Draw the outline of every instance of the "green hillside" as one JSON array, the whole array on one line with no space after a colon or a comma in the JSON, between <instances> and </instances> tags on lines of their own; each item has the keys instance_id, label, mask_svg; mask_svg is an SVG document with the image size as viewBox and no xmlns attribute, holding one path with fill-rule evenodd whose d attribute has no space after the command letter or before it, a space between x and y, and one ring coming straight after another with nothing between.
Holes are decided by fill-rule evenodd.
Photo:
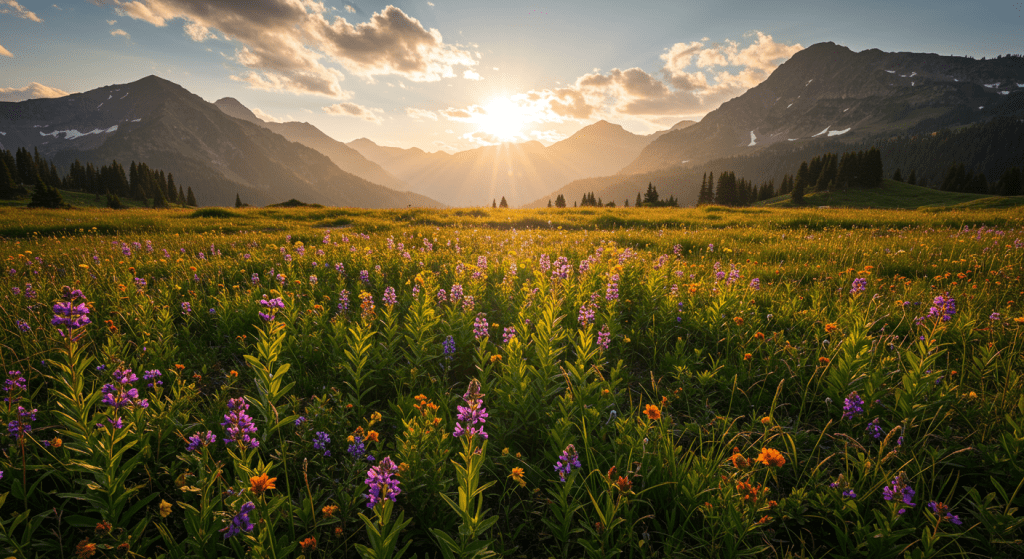
<instances>
[{"instance_id":1,"label":"green hillside","mask_svg":"<svg viewBox=\"0 0 1024 559\"><path fill-rule=\"evenodd\" d=\"M975 208L1004 207L1024 205L1024 196L1003 197L980 194L947 192L900 182L885 178L882 187L874 189L851 189L832 192L817 192L806 195L804 206L823 206L853 208L911 209L933 207L966 207ZM788 194L767 200L756 205L775 207L794 207Z\"/></svg>"},{"instance_id":2,"label":"green hillside","mask_svg":"<svg viewBox=\"0 0 1024 559\"><path fill-rule=\"evenodd\" d=\"M65 203L76 208L106 207L107 201L105 195L98 198L92 194L58 189ZM11 200L0 200L0 207L23 207L28 205L31 200L30 196ZM127 208L149 208L151 203L144 204L123 196L120 200L121 204ZM170 203L169 207L180 207Z\"/></svg>"}]
</instances>

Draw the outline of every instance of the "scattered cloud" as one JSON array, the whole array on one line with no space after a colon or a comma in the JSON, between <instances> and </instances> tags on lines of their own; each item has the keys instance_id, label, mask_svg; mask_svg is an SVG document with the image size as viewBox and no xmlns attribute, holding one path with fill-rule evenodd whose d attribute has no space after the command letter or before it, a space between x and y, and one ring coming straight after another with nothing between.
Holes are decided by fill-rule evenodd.
<instances>
[{"instance_id":1,"label":"scattered cloud","mask_svg":"<svg viewBox=\"0 0 1024 559\"><path fill-rule=\"evenodd\" d=\"M123 37L126 39L130 40L130 34L125 31L121 29L116 29L110 32L111 36L112 36L119 37L117 36Z\"/></svg>"},{"instance_id":2,"label":"scattered cloud","mask_svg":"<svg viewBox=\"0 0 1024 559\"><path fill-rule=\"evenodd\" d=\"M21 88L0 88L0 101L7 102L14 102L37 98L55 98L69 95L69 93L59 89L40 84L36 82L32 82L28 86ZM1 46L0 50L4 50Z\"/></svg>"},{"instance_id":3,"label":"scattered cloud","mask_svg":"<svg viewBox=\"0 0 1024 559\"><path fill-rule=\"evenodd\" d=\"M419 120L427 120L438 121L439 117L436 113L432 111L408 107L406 109L406 114L411 118Z\"/></svg>"},{"instance_id":4,"label":"scattered cloud","mask_svg":"<svg viewBox=\"0 0 1024 559\"><path fill-rule=\"evenodd\" d=\"M535 130L530 132L531 137L543 143L549 144L554 143L566 138L567 136L556 131L550 130L539 131Z\"/></svg>"},{"instance_id":5,"label":"scattered cloud","mask_svg":"<svg viewBox=\"0 0 1024 559\"><path fill-rule=\"evenodd\" d=\"M13 58L14 56L12 53L1 45L0 46L0 56L5 56Z\"/></svg>"},{"instance_id":6,"label":"scattered cloud","mask_svg":"<svg viewBox=\"0 0 1024 559\"><path fill-rule=\"evenodd\" d=\"M197 43L218 36L239 45L231 59L250 70L231 77L254 88L289 91L300 94L316 94L343 99L343 91L339 84L345 77L333 64L372 83L376 76L394 75L413 81L434 81L457 76L456 67L473 67L478 63L469 50L445 42L437 29L428 29L397 7L388 6L370 17L369 21L353 23L338 15L329 20L324 4L315 0L261 0L253 2L227 2L212 0L89 0L99 5L112 5L118 14L162 27L175 20L184 20L183 32ZM345 5L345 11L351 15L357 12L353 5Z\"/></svg>"},{"instance_id":7,"label":"scattered cloud","mask_svg":"<svg viewBox=\"0 0 1024 559\"><path fill-rule=\"evenodd\" d=\"M117 20L115 19L111 20L107 20L108 25L110 25L112 26L117 24Z\"/></svg>"},{"instance_id":8,"label":"scattered cloud","mask_svg":"<svg viewBox=\"0 0 1024 559\"><path fill-rule=\"evenodd\" d=\"M38 17L35 13L23 7L15 0L0 0L0 14L12 14L17 17L29 20L40 24L43 20Z\"/></svg>"},{"instance_id":9,"label":"scattered cloud","mask_svg":"<svg viewBox=\"0 0 1024 559\"><path fill-rule=\"evenodd\" d=\"M258 108L253 107L251 110L256 117L266 122L277 123L287 122L287 120L277 118L270 114L265 112Z\"/></svg>"},{"instance_id":10,"label":"scattered cloud","mask_svg":"<svg viewBox=\"0 0 1024 559\"><path fill-rule=\"evenodd\" d=\"M435 7L435 4L433 2L429 2L428 0L427 5L430 7Z\"/></svg>"},{"instance_id":11,"label":"scattered cloud","mask_svg":"<svg viewBox=\"0 0 1024 559\"><path fill-rule=\"evenodd\" d=\"M345 102L323 107L324 111L331 115L338 116L352 116L378 124L382 122L378 114L382 114L384 110L373 108L367 108L355 103Z\"/></svg>"},{"instance_id":12,"label":"scattered cloud","mask_svg":"<svg viewBox=\"0 0 1024 559\"><path fill-rule=\"evenodd\" d=\"M463 72L463 79L478 81L483 79L480 74L472 70L468 69Z\"/></svg>"}]
</instances>

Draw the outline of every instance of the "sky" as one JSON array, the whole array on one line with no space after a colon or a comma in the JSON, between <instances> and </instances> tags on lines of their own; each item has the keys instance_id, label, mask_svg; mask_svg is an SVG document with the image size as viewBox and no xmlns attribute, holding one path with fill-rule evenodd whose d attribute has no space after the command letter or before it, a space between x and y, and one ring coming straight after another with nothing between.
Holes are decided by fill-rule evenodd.
<instances>
[{"instance_id":1,"label":"sky","mask_svg":"<svg viewBox=\"0 0 1024 559\"><path fill-rule=\"evenodd\" d=\"M57 96L131 82L155 73L210 101L233 96L266 121L307 121L343 143L365 136L380 145L452 152L507 141L539 140L547 146L603 118L637 134L650 134L684 120L696 120L757 84L794 53L816 43L830 41L858 51L875 48L891 52L924 52L980 58L1024 52L1024 2L1010 0L961 2L904 0L648 1L641 3L588 1L424 0L391 3L337 0L85 0L65 1L0 0L0 102Z\"/></svg>"}]
</instances>

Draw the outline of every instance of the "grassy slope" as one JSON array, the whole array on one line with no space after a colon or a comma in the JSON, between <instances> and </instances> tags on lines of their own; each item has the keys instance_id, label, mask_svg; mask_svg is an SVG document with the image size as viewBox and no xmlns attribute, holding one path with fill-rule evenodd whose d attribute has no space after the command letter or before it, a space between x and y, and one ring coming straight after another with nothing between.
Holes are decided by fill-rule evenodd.
<instances>
[{"instance_id":1,"label":"grassy slope","mask_svg":"<svg viewBox=\"0 0 1024 559\"><path fill-rule=\"evenodd\" d=\"M75 208L106 208L106 198L104 195L97 198L92 194L58 189L63 198L64 202ZM0 206L13 207L26 207L31 200L30 196L13 200L0 200ZM123 205L129 208L150 208L151 204L145 204L125 198L119 199Z\"/></svg>"},{"instance_id":2,"label":"grassy slope","mask_svg":"<svg viewBox=\"0 0 1024 559\"><path fill-rule=\"evenodd\" d=\"M1024 204L1024 197L1000 197L977 194L946 192L887 179L879 189L853 189L829 193L817 192L805 196L805 206L815 207L822 206L860 208L905 209L948 207L963 207L978 208L1015 206ZM760 204L772 207L794 207L788 195L773 198Z\"/></svg>"}]
</instances>

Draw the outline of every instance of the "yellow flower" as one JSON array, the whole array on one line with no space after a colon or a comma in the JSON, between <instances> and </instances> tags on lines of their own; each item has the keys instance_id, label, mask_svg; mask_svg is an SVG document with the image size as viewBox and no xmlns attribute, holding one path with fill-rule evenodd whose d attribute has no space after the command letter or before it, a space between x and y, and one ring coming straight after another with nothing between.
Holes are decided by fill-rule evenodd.
<instances>
[{"instance_id":1,"label":"yellow flower","mask_svg":"<svg viewBox=\"0 0 1024 559\"><path fill-rule=\"evenodd\" d=\"M167 502L168 501L162 499L159 505L159 513L161 517L165 518L169 516L172 511L172 507L171 503Z\"/></svg>"},{"instance_id":2,"label":"yellow flower","mask_svg":"<svg viewBox=\"0 0 1024 559\"><path fill-rule=\"evenodd\" d=\"M378 412L376 411L371 414L369 424L371 426L378 422L382 421L382 415Z\"/></svg>"},{"instance_id":3,"label":"yellow flower","mask_svg":"<svg viewBox=\"0 0 1024 559\"><path fill-rule=\"evenodd\" d=\"M250 487L254 494L259 495L268 490L276 489L275 483L277 478L269 478L267 474L265 473L258 476L254 476L250 478Z\"/></svg>"},{"instance_id":4,"label":"yellow flower","mask_svg":"<svg viewBox=\"0 0 1024 559\"><path fill-rule=\"evenodd\" d=\"M755 461L764 465L772 467L780 467L784 465L786 461L782 454L777 450L769 448L764 448L759 454Z\"/></svg>"},{"instance_id":5,"label":"yellow flower","mask_svg":"<svg viewBox=\"0 0 1024 559\"><path fill-rule=\"evenodd\" d=\"M89 269L89 265L85 264L81 264L77 267L87 270Z\"/></svg>"},{"instance_id":6,"label":"yellow flower","mask_svg":"<svg viewBox=\"0 0 1024 559\"><path fill-rule=\"evenodd\" d=\"M525 472L523 468L519 467L513 467L511 473L508 477L511 477L515 482L519 483L520 487L525 487L526 483L523 477Z\"/></svg>"}]
</instances>

